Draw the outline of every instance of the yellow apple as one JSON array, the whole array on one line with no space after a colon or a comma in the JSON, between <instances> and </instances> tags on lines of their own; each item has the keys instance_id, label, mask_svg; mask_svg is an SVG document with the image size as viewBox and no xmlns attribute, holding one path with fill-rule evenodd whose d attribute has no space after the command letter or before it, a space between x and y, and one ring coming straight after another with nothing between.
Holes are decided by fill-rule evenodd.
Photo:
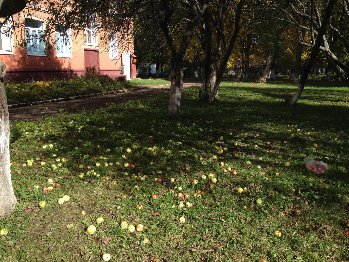
<instances>
[{"instance_id":1,"label":"yellow apple","mask_svg":"<svg viewBox=\"0 0 349 262\"><path fill-rule=\"evenodd\" d=\"M237 189L237 192L241 194L242 193L244 192L244 189L240 187Z\"/></svg>"},{"instance_id":2,"label":"yellow apple","mask_svg":"<svg viewBox=\"0 0 349 262\"><path fill-rule=\"evenodd\" d=\"M123 229L127 229L128 227L128 222L126 221L122 221L121 224L121 228Z\"/></svg>"},{"instance_id":3,"label":"yellow apple","mask_svg":"<svg viewBox=\"0 0 349 262\"><path fill-rule=\"evenodd\" d=\"M274 233L275 236L277 237L281 237L282 233L278 230L277 229Z\"/></svg>"},{"instance_id":4,"label":"yellow apple","mask_svg":"<svg viewBox=\"0 0 349 262\"><path fill-rule=\"evenodd\" d=\"M90 225L87 229L87 233L90 235L92 235L96 233L96 227L94 225Z\"/></svg>"},{"instance_id":5,"label":"yellow apple","mask_svg":"<svg viewBox=\"0 0 349 262\"><path fill-rule=\"evenodd\" d=\"M46 207L46 201L40 201L39 203L39 207L42 209Z\"/></svg>"},{"instance_id":6,"label":"yellow apple","mask_svg":"<svg viewBox=\"0 0 349 262\"><path fill-rule=\"evenodd\" d=\"M142 232L144 229L144 225L140 224L138 224L136 228L137 233L138 232Z\"/></svg>"},{"instance_id":7,"label":"yellow apple","mask_svg":"<svg viewBox=\"0 0 349 262\"><path fill-rule=\"evenodd\" d=\"M134 225L130 224L128 227L128 231L131 233L133 233L136 229Z\"/></svg>"},{"instance_id":8,"label":"yellow apple","mask_svg":"<svg viewBox=\"0 0 349 262\"><path fill-rule=\"evenodd\" d=\"M107 253L105 253L104 255L103 253L102 259L103 257L103 261L110 261L111 257L111 255Z\"/></svg>"},{"instance_id":9,"label":"yellow apple","mask_svg":"<svg viewBox=\"0 0 349 262\"><path fill-rule=\"evenodd\" d=\"M102 217L98 217L96 220L97 224L100 224L104 222L104 218Z\"/></svg>"},{"instance_id":10,"label":"yellow apple","mask_svg":"<svg viewBox=\"0 0 349 262\"><path fill-rule=\"evenodd\" d=\"M69 201L70 200L70 196L66 195L65 195L62 197L65 202Z\"/></svg>"},{"instance_id":11,"label":"yellow apple","mask_svg":"<svg viewBox=\"0 0 349 262\"><path fill-rule=\"evenodd\" d=\"M8 229L4 228L0 230L0 236L4 236L8 235Z\"/></svg>"},{"instance_id":12,"label":"yellow apple","mask_svg":"<svg viewBox=\"0 0 349 262\"><path fill-rule=\"evenodd\" d=\"M180 223L183 224L184 224L186 220L184 216L181 216L179 220Z\"/></svg>"}]
</instances>

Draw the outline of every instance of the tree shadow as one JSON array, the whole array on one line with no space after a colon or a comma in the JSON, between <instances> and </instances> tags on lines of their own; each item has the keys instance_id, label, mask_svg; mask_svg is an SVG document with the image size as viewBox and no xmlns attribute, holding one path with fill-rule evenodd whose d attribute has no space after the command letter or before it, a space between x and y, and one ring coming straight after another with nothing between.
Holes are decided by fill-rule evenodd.
<instances>
[{"instance_id":1,"label":"tree shadow","mask_svg":"<svg viewBox=\"0 0 349 262\"><path fill-rule=\"evenodd\" d=\"M172 190L171 177L183 177L189 179L200 174L221 170L220 163L229 163L252 177L236 178L236 183L248 186L257 183L273 193L269 197L270 201L280 201L280 197L290 199L290 205L297 206L300 198L324 209L332 205L337 207L342 203L338 195L346 194L342 188L349 185L347 169L349 153L348 149L349 121L346 107L315 104L300 104L296 107L292 108L275 100L271 101L263 101L236 96L232 98L223 88L220 101L213 105L204 105L197 100L197 90L191 89L184 93L182 119L168 119L165 113L167 98L167 94L161 94L157 97L146 100L115 104L107 108L92 111L87 110L78 114L65 114L55 117L60 124L60 133L46 134L41 143L46 144L54 143L60 155L70 158L67 165L69 175L85 173L85 180L92 181L106 175L117 180L125 194L134 194L135 178L140 179L144 176L150 178L147 191L156 191L160 185ZM303 159L309 155L324 160L331 167L327 175L319 176L308 173L304 166ZM227 192L233 190L232 184L225 184ZM217 153L218 149L228 149L221 154ZM49 151L44 159L52 157ZM264 175L260 173L258 166L262 167ZM161 185L154 180L161 178ZM284 166L287 161L290 165ZM338 190L336 184L341 186Z\"/></svg>"}]
</instances>

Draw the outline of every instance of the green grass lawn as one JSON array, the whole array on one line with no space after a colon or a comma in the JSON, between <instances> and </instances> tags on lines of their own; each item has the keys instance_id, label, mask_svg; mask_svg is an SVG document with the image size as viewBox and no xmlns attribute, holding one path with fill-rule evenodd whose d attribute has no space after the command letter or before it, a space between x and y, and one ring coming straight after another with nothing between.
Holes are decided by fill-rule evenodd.
<instances>
[{"instance_id":1,"label":"green grass lawn","mask_svg":"<svg viewBox=\"0 0 349 262\"><path fill-rule=\"evenodd\" d=\"M138 86L147 85L145 86L152 85L166 85L171 83L167 80L163 79L155 79L149 78L151 79L135 79L128 81L129 84L134 86Z\"/></svg>"},{"instance_id":2,"label":"green grass lawn","mask_svg":"<svg viewBox=\"0 0 349 262\"><path fill-rule=\"evenodd\" d=\"M168 97L164 93L148 100L136 101L110 106L109 108L75 114L65 113L39 122L12 122L12 175L18 202L16 210L12 216L0 221L0 228L8 228L8 235L0 237L0 261L101 261L103 253L110 253L113 261L257 261L262 258L271 261L349 261L349 237L345 234L349 227L349 88L309 87L298 105L292 108L283 103L284 99L295 90L293 86L280 84L262 85L250 83L238 84L225 82L219 92L219 102L206 107L197 101L198 89L186 89L183 95L183 114L181 120L169 120L166 115ZM303 161L306 156L322 160L330 166L329 172L323 176L306 172ZM132 233L120 226L144 224L144 231ZM95 235L87 235L86 228L93 224L97 229ZM60 206L57 200L66 194L71 199ZM39 208L39 201L46 201L46 208ZM96 221L99 216L105 219L100 225Z\"/></svg>"}]
</instances>

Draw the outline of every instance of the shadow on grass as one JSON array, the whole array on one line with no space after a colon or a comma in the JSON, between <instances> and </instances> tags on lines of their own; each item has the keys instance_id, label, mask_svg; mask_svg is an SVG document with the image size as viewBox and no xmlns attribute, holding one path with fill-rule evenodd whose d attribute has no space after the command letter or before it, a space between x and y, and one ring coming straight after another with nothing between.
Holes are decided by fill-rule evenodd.
<instances>
[{"instance_id":1,"label":"shadow on grass","mask_svg":"<svg viewBox=\"0 0 349 262\"><path fill-rule=\"evenodd\" d=\"M300 104L296 107L289 107L274 99L269 101L248 98L246 94L251 92L251 88L238 88L241 95L231 97L228 88L221 91L221 100L214 105L204 105L196 100L196 90L192 89L186 92L183 102L183 116L181 120L169 120L165 113L167 96L163 95L144 101L133 101L128 103L113 105L109 108L72 115L64 115L59 118L64 131L45 137L45 143L57 142L61 154L73 159L68 166L70 174L88 173L92 170L102 176L125 177L122 182L125 193L130 192L134 185L129 178L133 176L138 177L145 175L153 179L160 178L169 187L171 177L183 176L189 179L194 174L203 174L211 172L222 172L221 162L242 170L245 174L241 183L251 183L258 182L286 197L294 198L293 189L302 193L302 197L315 202L322 207L338 203L337 195L345 192L342 187L349 184L346 168L349 161L348 141L349 129L348 109L344 106L313 104ZM329 174L321 178L307 174L302 160L308 155L326 161L331 167ZM260 165L269 177L276 173L281 173L286 175L274 178L270 181L264 181L263 176L249 178L249 174L258 173ZM118 163L108 171L102 166L106 163ZM343 183L339 189L334 189L336 183ZM323 182L316 185L315 179L319 179ZM221 149L227 149L221 154L216 152ZM326 183L332 184L330 188L324 187ZM290 167L285 167L285 162L290 162ZM100 163L102 167L96 167L96 163ZM86 179L96 179L92 175ZM82 163L84 168L79 168Z\"/></svg>"}]
</instances>

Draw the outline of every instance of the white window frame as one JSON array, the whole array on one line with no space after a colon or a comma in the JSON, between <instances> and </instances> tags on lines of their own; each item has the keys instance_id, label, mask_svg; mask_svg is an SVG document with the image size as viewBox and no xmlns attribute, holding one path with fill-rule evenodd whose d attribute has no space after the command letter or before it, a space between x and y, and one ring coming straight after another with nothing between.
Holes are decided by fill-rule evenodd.
<instances>
[{"instance_id":1,"label":"white window frame","mask_svg":"<svg viewBox=\"0 0 349 262\"><path fill-rule=\"evenodd\" d=\"M7 42L5 42L8 46L5 48L0 49L0 54L14 54L13 51L13 23L12 18L10 18L1 26L0 30L2 45L4 44L4 40Z\"/></svg>"},{"instance_id":2,"label":"white window frame","mask_svg":"<svg viewBox=\"0 0 349 262\"><path fill-rule=\"evenodd\" d=\"M25 28L26 33L26 37L27 37L27 33L29 30L30 39L26 39L26 43L27 55L30 56L47 56L46 51L46 39L41 37L44 36L45 29L45 25L44 21L36 18L31 18L27 17L26 19L29 19L41 22L42 24L41 28L33 28L26 25ZM34 46L34 43L37 47L37 50L32 50L28 49L28 47L29 41L31 46ZM40 42L43 41L44 46L44 50L40 50ZM33 33L37 33L37 37L33 38Z\"/></svg>"},{"instance_id":3,"label":"white window frame","mask_svg":"<svg viewBox=\"0 0 349 262\"><path fill-rule=\"evenodd\" d=\"M98 48L98 33L97 26L96 15L92 15L91 17L91 21L84 31L84 46L88 48Z\"/></svg>"},{"instance_id":4,"label":"white window frame","mask_svg":"<svg viewBox=\"0 0 349 262\"><path fill-rule=\"evenodd\" d=\"M65 31L60 31L56 29L55 33L56 39L56 56L62 58L71 58L72 56L72 45L71 30L70 28Z\"/></svg>"},{"instance_id":5,"label":"white window frame","mask_svg":"<svg viewBox=\"0 0 349 262\"><path fill-rule=\"evenodd\" d=\"M115 34L110 37L109 46L109 59L112 60L118 60L119 58L119 43L117 34Z\"/></svg>"}]
</instances>

